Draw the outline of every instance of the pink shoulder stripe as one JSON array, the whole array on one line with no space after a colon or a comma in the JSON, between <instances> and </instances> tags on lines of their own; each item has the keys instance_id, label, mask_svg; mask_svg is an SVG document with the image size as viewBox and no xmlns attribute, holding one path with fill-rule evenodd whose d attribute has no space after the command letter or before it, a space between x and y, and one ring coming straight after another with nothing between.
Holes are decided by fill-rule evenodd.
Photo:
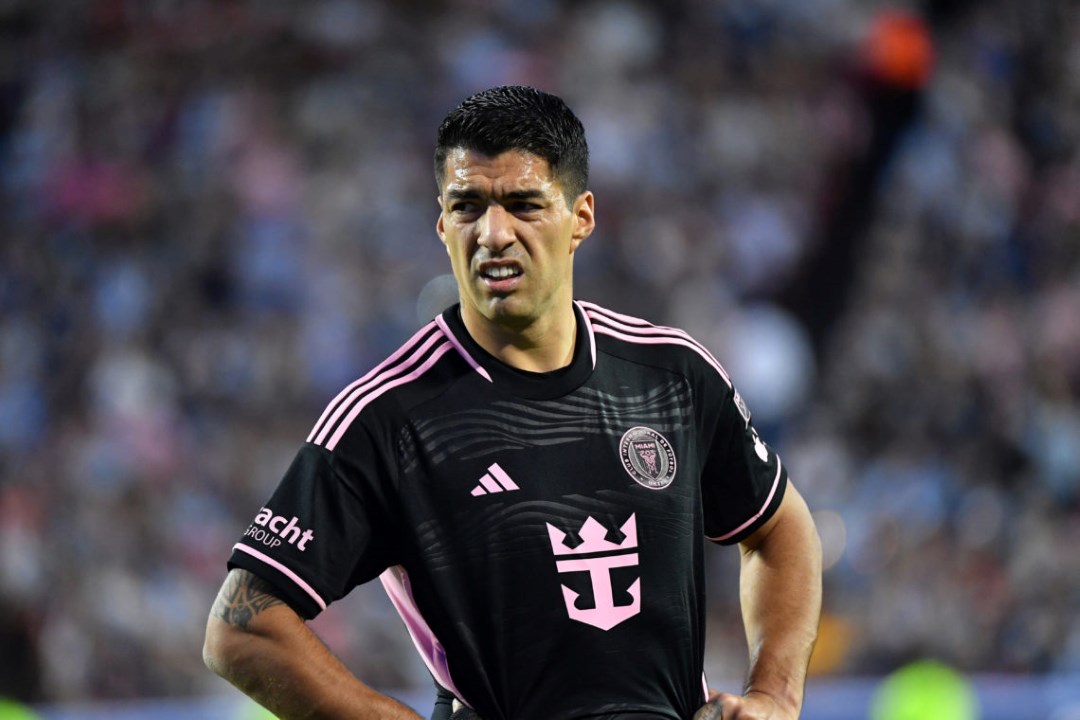
<instances>
[{"instance_id":1,"label":"pink shoulder stripe","mask_svg":"<svg viewBox=\"0 0 1080 720\"><path fill-rule=\"evenodd\" d=\"M731 384L730 378L720 363L707 348L685 331L679 328L657 325L642 319L621 314L588 302L588 306L592 311L592 317L603 322L608 322L613 326L633 333L652 334L659 335L668 334L682 338L690 342L715 366L730 386Z\"/></svg>"},{"instance_id":2,"label":"pink shoulder stripe","mask_svg":"<svg viewBox=\"0 0 1080 720\"><path fill-rule=\"evenodd\" d=\"M655 324L643 319L619 313L594 303L586 301L580 301L579 303L584 309L593 311L599 314L610 318L619 320L625 323L633 325L644 326L657 327Z\"/></svg>"},{"instance_id":3,"label":"pink shoulder stripe","mask_svg":"<svg viewBox=\"0 0 1080 720\"><path fill-rule=\"evenodd\" d=\"M593 318L612 323L613 327L602 323L595 324L595 332L617 338L632 343L648 345L653 344L667 344L684 346L690 348L704 359L710 366L714 368L728 386L732 388L732 383L727 373L719 363L705 348L681 331L673 333L656 327L648 328L631 328L618 324L606 318ZM630 334L634 332L641 334Z\"/></svg>"},{"instance_id":4,"label":"pink shoulder stripe","mask_svg":"<svg viewBox=\"0 0 1080 720\"><path fill-rule=\"evenodd\" d=\"M437 362L443 354L452 349L453 345L444 339L443 343L437 346L428 359L407 374L385 383L375 388L356 403L338 426L336 430L325 446L327 450L333 451L348 428L365 406L391 389L419 378ZM422 354L419 350L414 356Z\"/></svg>"},{"instance_id":5,"label":"pink shoulder stripe","mask_svg":"<svg viewBox=\"0 0 1080 720\"><path fill-rule=\"evenodd\" d=\"M323 425L334 411L339 408L339 404L355 390L387 368L412 349L435 327L435 323L431 322L426 325L391 355L370 371L343 389L326 407L307 438L307 442L313 442Z\"/></svg>"},{"instance_id":6,"label":"pink shoulder stripe","mask_svg":"<svg viewBox=\"0 0 1080 720\"><path fill-rule=\"evenodd\" d=\"M319 607L323 610L327 609L327 604L315 590L307 583L291 570L279 562L259 551L240 543L234 545L233 549L247 554L274 568L292 581L314 600Z\"/></svg>"},{"instance_id":7,"label":"pink shoulder stripe","mask_svg":"<svg viewBox=\"0 0 1080 720\"><path fill-rule=\"evenodd\" d=\"M419 359L437 343L446 341L440 332L435 332L422 343L411 355L394 366L386 369L363 384L353 388L344 401L339 403L334 411L313 440L308 440L317 444L323 444L326 438L341 416L360 398L402 372L407 370L417 363Z\"/></svg>"},{"instance_id":8,"label":"pink shoulder stripe","mask_svg":"<svg viewBox=\"0 0 1080 720\"><path fill-rule=\"evenodd\" d=\"M574 301L580 310L583 318L589 341L590 348L590 355L592 362L592 367L595 371L596 363L596 349L595 332L588 314L585 308L585 303Z\"/></svg>"},{"instance_id":9,"label":"pink shoulder stripe","mask_svg":"<svg viewBox=\"0 0 1080 720\"><path fill-rule=\"evenodd\" d=\"M764 503L757 513L750 518L745 522L733 530L720 536L709 538L714 541L723 541L738 534L751 525L761 517L769 506L777 490L781 473L781 463L779 457L777 457L777 470L772 487Z\"/></svg>"},{"instance_id":10,"label":"pink shoulder stripe","mask_svg":"<svg viewBox=\"0 0 1080 720\"><path fill-rule=\"evenodd\" d=\"M493 382L489 374L467 351L464 346L454 334L442 315L438 315L435 320L442 332L450 341L453 345L455 349L471 367L489 382Z\"/></svg>"},{"instance_id":11,"label":"pink shoulder stripe","mask_svg":"<svg viewBox=\"0 0 1080 720\"><path fill-rule=\"evenodd\" d=\"M459 699L465 700L453 681L448 665L444 648L420 611L412 594L408 573L400 566L393 566L384 571L380 576L380 580L389 598L402 619L421 658L434 678L444 687L449 690Z\"/></svg>"}]
</instances>

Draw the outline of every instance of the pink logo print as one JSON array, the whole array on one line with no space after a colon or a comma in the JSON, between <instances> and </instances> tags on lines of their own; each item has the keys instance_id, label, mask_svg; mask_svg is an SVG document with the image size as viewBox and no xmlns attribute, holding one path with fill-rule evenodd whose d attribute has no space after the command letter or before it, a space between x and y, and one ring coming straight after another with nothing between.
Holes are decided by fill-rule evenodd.
<instances>
[{"instance_id":1,"label":"pink logo print","mask_svg":"<svg viewBox=\"0 0 1080 720\"><path fill-rule=\"evenodd\" d=\"M657 458L658 455L655 443L651 442L638 442L633 444L640 457L644 460L651 475L658 475Z\"/></svg>"},{"instance_id":2,"label":"pink logo print","mask_svg":"<svg viewBox=\"0 0 1080 720\"><path fill-rule=\"evenodd\" d=\"M475 497L481 495L499 493L509 491L519 490L520 488L498 463L494 463L488 467L488 472L481 477L478 485L471 490L471 495Z\"/></svg>"},{"instance_id":3,"label":"pink logo print","mask_svg":"<svg viewBox=\"0 0 1080 720\"><path fill-rule=\"evenodd\" d=\"M579 530L583 542L574 549L564 544L566 534L550 524L546 523L554 556L580 555L602 552L611 553L595 557L559 560L555 563L558 573L577 572L589 572L594 598L594 608L577 608L576 601L580 595L564 585L560 585L568 613L570 618L606 631L640 613L640 578L636 578L627 590L633 601L629 605L615 605L611 572L613 568L638 566L639 560L637 552L624 552L637 548L636 516L632 514L619 530L626 536L622 543L612 543L606 539L607 530L590 515Z\"/></svg>"}]
</instances>

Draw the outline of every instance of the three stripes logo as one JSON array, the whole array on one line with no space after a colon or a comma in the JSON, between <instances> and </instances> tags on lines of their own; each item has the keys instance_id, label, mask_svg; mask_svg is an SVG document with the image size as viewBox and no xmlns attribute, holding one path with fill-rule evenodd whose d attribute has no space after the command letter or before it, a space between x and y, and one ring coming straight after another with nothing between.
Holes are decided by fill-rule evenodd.
<instances>
[{"instance_id":1,"label":"three stripes logo","mask_svg":"<svg viewBox=\"0 0 1080 720\"><path fill-rule=\"evenodd\" d=\"M473 497L489 494L493 494L517 490L520 488L503 469L496 462L488 467L488 472L481 477L478 485L472 489L471 494Z\"/></svg>"}]
</instances>

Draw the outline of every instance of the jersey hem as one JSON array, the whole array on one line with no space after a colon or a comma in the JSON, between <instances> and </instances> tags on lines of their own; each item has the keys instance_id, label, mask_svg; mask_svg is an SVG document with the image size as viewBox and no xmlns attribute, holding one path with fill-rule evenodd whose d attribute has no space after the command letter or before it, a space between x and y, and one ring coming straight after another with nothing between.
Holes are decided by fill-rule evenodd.
<instances>
[{"instance_id":1,"label":"jersey hem","mask_svg":"<svg viewBox=\"0 0 1080 720\"><path fill-rule=\"evenodd\" d=\"M236 568L247 570L273 585L293 610L306 619L312 619L328 606L326 601L300 577L279 562L241 543L236 543L227 565L229 569Z\"/></svg>"},{"instance_id":2,"label":"jersey hem","mask_svg":"<svg viewBox=\"0 0 1080 720\"><path fill-rule=\"evenodd\" d=\"M750 536L773 516L781 503L788 483L787 475L778 456L777 458L777 474L772 487L761 509L742 524L729 532L715 536L706 536L710 541L723 545L730 545L740 542Z\"/></svg>"}]
</instances>

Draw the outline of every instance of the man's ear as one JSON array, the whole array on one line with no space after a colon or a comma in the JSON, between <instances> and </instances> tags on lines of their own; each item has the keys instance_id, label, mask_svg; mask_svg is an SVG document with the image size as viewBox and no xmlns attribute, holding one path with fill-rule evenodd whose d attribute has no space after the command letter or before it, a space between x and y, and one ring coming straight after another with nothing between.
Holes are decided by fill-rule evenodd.
<instances>
[{"instance_id":1,"label":"man's ear","mask_svg":"<svg viewBox=\"0 0 1080 720\"><path fill-rule=\"evenodd\" d=\"M577 197L572 208L575 224L571 239L571 252L576 251L577 247L595 230L595 219L594 196L591 191L586 190Z\"/></svg>"},{"instance_id":2,"label":"man's ear","mask_svg":"<svg viewBox=\"0 0 1080 720\"><path fill-rule=\"evenodd\" d=\"M443 221L443 204L441 195L437 197L437 202L440 208L440 212L436 224L436 231L441 241L445 246L445 231Z\"/></svg>"}]
</instances>

